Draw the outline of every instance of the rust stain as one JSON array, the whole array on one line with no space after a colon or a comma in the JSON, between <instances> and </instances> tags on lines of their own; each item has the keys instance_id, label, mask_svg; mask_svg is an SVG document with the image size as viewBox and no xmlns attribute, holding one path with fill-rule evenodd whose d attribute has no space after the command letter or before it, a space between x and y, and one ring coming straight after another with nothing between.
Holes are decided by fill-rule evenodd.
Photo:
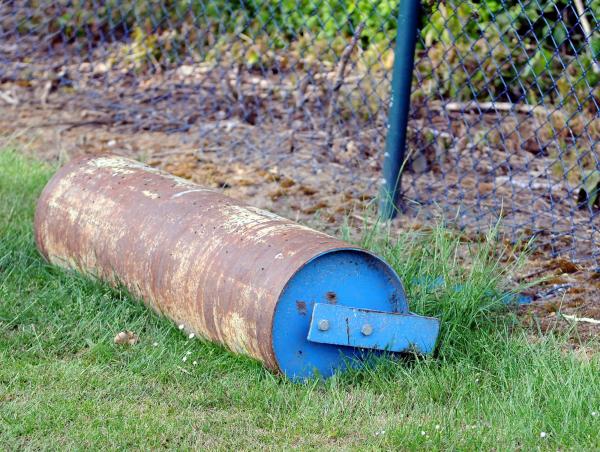
<instances>
[{"instance_id":1,"label":"rust stain","mask_svg":"<svg viewBox=\"0 0 600 452\"><path fill-rule=\"evenodd\" d=\"M298 312L302 315L306 315L307 313L307 307L306 302L302 301L298 300L300 301L296 301L296 307Z\"/></svg>"},{"instance_id":2,"label":"rust stain","mask_svg":"<svg viewBox=\"0 0 600 452\"><path fill-rule=\"evenodd\" d=\"M192 332L222 344L234 351L259 359L272 369L277 370L271 331L276 304L286 284L296 271L315 256L329 250L347 247L346 243L268 212L254 208L188 181L123 157L103 156L77 158L60 169L44 189L37 206L35 220L35 239L41 253L52 263L91 274L110 283L122 283L149 306ZM298 302L297 308L306 310L306 303Z\"/></svg>"},{"instance_id":3,"label":"rust stain","mask_svg":"<svg viewBox=\"0 0 600 452\"><path fill-rule=\"evenodd\" d=\"M328 303L333 304L337 304L337 296L335 292L330 291L326 293L326 298Z\"/></svg>"}]
</instances>

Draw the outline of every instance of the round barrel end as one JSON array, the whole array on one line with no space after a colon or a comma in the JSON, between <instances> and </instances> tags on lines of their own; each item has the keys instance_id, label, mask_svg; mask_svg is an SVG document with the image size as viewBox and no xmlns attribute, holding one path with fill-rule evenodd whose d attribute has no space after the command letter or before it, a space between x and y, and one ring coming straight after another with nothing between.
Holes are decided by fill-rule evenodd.
<instances>
[{"instance_id":1,"label":"round barrel end","mask_svg":"<svg viewBox=\"0 0 600 452\"><path fill-rule=\"evenodd\" d=\"M381 259L363 250L350 248L344 248L328 251L313 258L300 268L288 282L279 298L274 315L272 336L273 340L273 347L279 370L289 378L295 380L302 380L316 376L327 378L337 371L348 367L359 361L364 352L354 347L319 343L307 339L315 305L322 304L397 313L408 313L408 306L403 286L393 269ZM319 329L330 327L325 319L314 319Z\"/></svg>"}]
</instances>

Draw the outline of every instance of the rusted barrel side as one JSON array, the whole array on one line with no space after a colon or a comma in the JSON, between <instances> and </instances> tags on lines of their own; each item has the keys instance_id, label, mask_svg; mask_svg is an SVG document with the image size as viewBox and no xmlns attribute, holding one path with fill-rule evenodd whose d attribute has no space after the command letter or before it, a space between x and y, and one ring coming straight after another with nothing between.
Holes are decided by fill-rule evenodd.
<instances>
[{"instance_id":1,"label":"rusted barrel side","mask_svg":"<svg viewBox=\"0 0 600 452\"><path fill-rule=\"evenodd\" d=\"M272 369L278 369L272 347L271 328L276 303L283 288L294 272L315 255L347 245L343 242L280 217L242 204L216 192L122 157L104 156L75 159L59 170L45 188L38 203L35 219L35 237L41 253L52 263L95 275L104 280L123 283L131 292L140 297L154 309L202 336L225 345L234 351L255 357Z\"/></svg>"},{"instance_id":2,"label":"rusted barrel side","mask_svg":"<svg viewBox=\"0 0 600 452\"><path fill-rule=\"evenodd\" d=\"M388 312L409 313L402 285L393 270L379 258L331 237L267 212L243 204L216 192L128 159L114 156L98 156L76 159L60 169L45 188L38 203L35 219L35 233L38 249L52 263L94 275L111 283L121 283L155 310L207 339L223 344L232 350L258 359L271 369L281 371L291 378L305 378L317 373L327 377L360 353L343 339L340 344L306 340L314 309L320 302Z\"/></svg>"}]
</instances>

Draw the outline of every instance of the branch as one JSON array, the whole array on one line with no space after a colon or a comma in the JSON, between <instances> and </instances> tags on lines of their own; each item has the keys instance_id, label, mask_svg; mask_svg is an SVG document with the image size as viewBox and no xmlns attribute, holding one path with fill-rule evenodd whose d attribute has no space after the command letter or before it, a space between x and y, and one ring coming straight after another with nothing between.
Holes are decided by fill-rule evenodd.
<instances>
[{"instance_id":1,"label":"branch","mask_svg":"<svg viewBox=\"0 0 600 452\"><path fill-rule=\"evenodd\" d=\"M570 320L576 322L582 322L587 323L596 324L600 325L600 320L584 317L577 317L573 315L563 314L561 314L565 319Z\"/></svg>"},{"instance_id":2,"label":"branch","mask_svg":"<svg viewBox=\"0 0 600 452\"><path fill-rule=\"evenodd\" d=\"M600 72L600 64L596 61L593 49L591 43L592 29L588 20L585 14L586 10L584 5L583 0L574 0L574 1L580 21L585 34L584 38L587 45L587 48L590 59L591 60L594 73L599 74Z\"/></svg>"},{"instance_id":3,"label":"branch","mask_svg":"<svg viewBox=\"0 0 600 452\"><path fill-rule=\"evenodd\" d=\"M506 102L449 102L444 105L444 108L448 111L453 112L480 111L500 111L505 112L516 111L514 112L529 114L537 112L543 113L548 112L546 108L537 105L517 104Z\"/></svg>"},{"instance_id":4,"label":"branch","mask_svg":"<svg viewBox=\"0 0 600 452\"><path fill-rule=\"evenodd\" d=\"M336 107L340 89L343 85L345 77L345 71L352 52L356 46L365 25L365 21L362 21L356 28L351 41L346 47L343 52L338 63L337 69L327 115L327 145L330 150L333 145L333 134L334 126L333 117Z\"/></svg>"}]
</instances>

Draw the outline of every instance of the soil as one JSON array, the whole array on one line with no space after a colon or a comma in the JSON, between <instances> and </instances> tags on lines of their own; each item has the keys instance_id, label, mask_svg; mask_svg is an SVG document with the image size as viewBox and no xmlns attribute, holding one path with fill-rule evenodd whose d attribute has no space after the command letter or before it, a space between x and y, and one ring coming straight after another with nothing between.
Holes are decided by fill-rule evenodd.
<instances>
[{"instance_id":1,"label":"soil","mask_svg":"<svg viewBox=\"0 0 600 452\"><path fill-rule=\"evenodd\" d=\"M329 92L325 83L334 67L300 90L286 83L283 75L242 73L234 68L208 69L199 63L145 76L82 63L75 66L43 71L43 76L22 78L18 68L6 70L0 81L0 124L1 148L12 144L33 156L56 164L81 154L114 153L135 158L257 206L334 233L348 218L359 231L365 211L373 211L381 174L381 157L385 144L385 111L379 110L367 116L349 114L343 99L359 89L362 78L346 79L334 116L326 106ZM501 228L509 246L520 244L535 236L535 249L514 284L531 284L526 293L533 302L517 309L533 328L568 333L574 344L598 336L600 325L583 319L600 320L600 267L598 263L599 234L595 210L581 209L577 202L578 186L551 170L556 161L543 139L544 125L535 112L470 112L464 105L458 109L434 100L416 101L410 124L407 166L403 181L403 213L392 223L395 229L420 228L442 215L472 240L501 217ZM492 131L501 131L503 143L493 146Z\"/></svg>"}]
</instances>

